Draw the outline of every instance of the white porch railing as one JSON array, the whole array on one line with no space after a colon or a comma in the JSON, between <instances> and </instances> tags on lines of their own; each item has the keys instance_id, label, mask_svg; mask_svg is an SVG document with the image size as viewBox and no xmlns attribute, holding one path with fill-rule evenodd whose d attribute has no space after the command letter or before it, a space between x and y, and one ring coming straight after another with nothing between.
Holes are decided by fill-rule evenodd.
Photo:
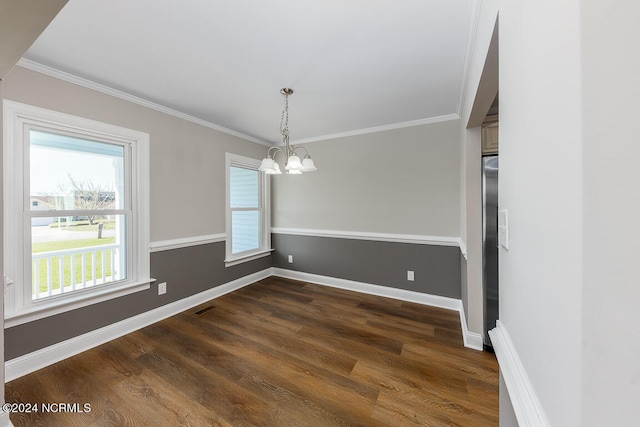
<instances>
[{"instance_id":1,"label":"white porch railing","mask_svg":"<svg viewBox=\"0 0 640 427\"><path fill-rule=\"evenodd\" d=\"M119 280L123 279L124 262L119 259L124 249L123 245L113 244L38 253L32 253L32 299L36 300Z\"/></svg>"}]
</instances>

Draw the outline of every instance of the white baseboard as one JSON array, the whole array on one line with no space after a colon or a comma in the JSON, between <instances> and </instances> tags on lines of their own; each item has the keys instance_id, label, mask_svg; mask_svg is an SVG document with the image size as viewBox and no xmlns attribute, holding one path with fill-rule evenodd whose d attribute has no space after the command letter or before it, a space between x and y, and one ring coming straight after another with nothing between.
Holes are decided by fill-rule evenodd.
<instances>
[{"instance_id":1,"label":"white baseboard","mask_svg":"<svg viewBox=\"0 0 640 427\"><path fill-rule=\"evenodd\" d=\"M5 378L7 382L112 340L201 304L205 302L241 288L272 275L272 268L263 270L205 291L143 313L110 325L33 352L10 360L5 363ZM0 424L2 419L0 414Z\"/></svg>"},{"instance_id":2,"label":"white baseboard","mask_svg":"<svg viewBox=\"0 0 640 427\"><path fill-rule=\"evenodd\" d=\"M496 328L492 329L489 333L502 375L508 391L519 426L524 427L544 427L550 425L527 374L504 324L498 320Z\"/></svg>"},{"instance_id":3,"label":"white baseboard","mask_svg":"<svg viewBox=\"0 0 640 427\"><path fill-rule=\"evenodd\" d=\"M482 335L467 331L461 300L429 294L325 276L278 268L269 268L197 294L121 321L5 362L5 381L10 381L127 334L164 319L273 275L328 286L421 304L458 311L461 315L461 322L465 347L482 350ZM0 427L2 424L2 414L0 414Z\"/></svg>"},{"instance_id":4,"label":"white baseboard","mask_svg":"<svg viewBox=\"0 0 640 427\"><path fill-rule=\"evenodd\" d=\"M460 315L464 346L469 348L482 351L483 349L483 342L481 334L468 331L461 300L406 290L348 280L279 268L273 267L273 275L307 282L322 285L374 295L427 305L442 308L458 311Z\"/></svg>"},{"instance_id":5,"label":"white baseboard","mask_svg":"<svg viewBox=\"0 0 640 427\"><path fill-rule=\"evenodd\" d=\"M462 330L464 345L465 347L481 351L483 351L483 339L482 334L472 332L468 330L466 318L465 314L464 309L461 304L460 311L460 318Z\"/></svg>"},{"instance_id":6,"label":"white baseboard","mask_svg":"<svg viewBox=\"0 0 640 427\"><path fill-rule=\"evenodd\" d=\"M273 267L273 275L342 289L411 302L459 311L461 305L461 301L457 299L433 295L412 291L371 284L326 276Z\"/></svg>"}]
</instances>

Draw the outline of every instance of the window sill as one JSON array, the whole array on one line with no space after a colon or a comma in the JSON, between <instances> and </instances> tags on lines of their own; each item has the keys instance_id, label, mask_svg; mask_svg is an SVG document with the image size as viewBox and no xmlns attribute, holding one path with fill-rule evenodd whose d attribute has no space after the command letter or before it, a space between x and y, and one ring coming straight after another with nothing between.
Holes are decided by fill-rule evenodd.
<instances>
[{"instance_id":1,"label":"window sill","mask_svg":"<svg viewBox=\"0 0 640 427\"><path fill-rule=\"evenodd\" d=\"M234 256L225 259L225 267L228 267L240 264L246 262L261 258L267 256L269 256L274 249L267 249L259 252L254 252L246 255Z\"/></svg>"},{"instance_id":2,"label":"window sill","mask_svg":"<svg viewBox=\"0 0 640 427\"><path fill-rule=\"evenodd\" d=\"M155 281L155 279L150 278L140 281L121 284L120 285L108 286L88 292L81 292L61 298L54 298L37 302L30 306L14 313L5 315L4 327L7 328L46 318L55 315L130 294L145 290L150 288L150 283Z\"/></svg>"}]
</instances>

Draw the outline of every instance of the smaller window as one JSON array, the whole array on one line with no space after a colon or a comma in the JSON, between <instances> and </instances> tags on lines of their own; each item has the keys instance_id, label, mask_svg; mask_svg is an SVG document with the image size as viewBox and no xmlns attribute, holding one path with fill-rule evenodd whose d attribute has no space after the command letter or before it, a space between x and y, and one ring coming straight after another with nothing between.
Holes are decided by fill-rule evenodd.
<instances>
[{"instance_id":1,"label":"smaller window","mask_svg":"<svg viewBox=\"0 0 640 427\"><path fill-rule=\"evenodd\" d=\"M269 190L269 181L264 173L259 171L260 161L254 159L227 153L226 158L226 253L225 264L228 266L269 255L271 249L270 245Z\"/></svg>"}]
</instances>

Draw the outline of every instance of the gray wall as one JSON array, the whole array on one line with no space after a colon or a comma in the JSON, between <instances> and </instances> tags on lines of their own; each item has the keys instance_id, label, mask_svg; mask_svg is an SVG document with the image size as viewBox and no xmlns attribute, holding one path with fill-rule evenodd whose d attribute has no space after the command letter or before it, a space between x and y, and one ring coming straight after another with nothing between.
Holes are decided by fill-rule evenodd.
<instances>
[{"instance_id":1,"label":"gray wall","mask_svg":"<svg viewBox=\"0 0 640 427\"><path fill-rule=\"evenodd\" d=\"M461 297L463 308L465 315L465 319L468 315L468 293L467 284L468 280L467 273L467 261L463 254L460 254L460 267L461 265L460 273L460 277Z\"/></svg>"},{"instance_id":2,"label":"gray wall","mask_svg":"<svg viewBox=\"0 0 640 427\"><path fill-rule=\"evenodd\" d=\"M460 234L460 165L459 120L450 121L304 144L318 167L316 172L295 176L281 175L272 177L273 200L272 205L272 223L274 227L441 236L458 238Z\"/></svg>"},{"instance_id":3,"label":"gray wall","mask_svg":"<svg viewBox=\"0 0 640 427\"><path fill-rule=\"evenodd\" d=\"M306 145L320 168L318 172L296 177L286 176L273 177L273 226L334 230L427 235L458 238L459 234L460 194L460 162L459 124L456 120ZM231 152L255 158L264 157L265 147L113 97L17 66L5 81L5 97L12 100L150 133L151 242L221 233L225 232L224 191L224 152ZM460 253L457 247L275 235L274 266L460 299ZM113 323L271 266L271 256L228 269L223 266L224 242L151 254L151 275L160 282L168 281L168 294L158 297L155 284L148 290L15 327L6 330L6 360L11 359ZM294 254L295 264L283 263L283 255ZM406 270L415 270L415 282L406 281Z\"/></svg>"},{"instance_id":4,"label":"gray wall","mask_svg":"<svg viewBox=\"0 0 640 427\"><path fill-rule=\"evenodd\" d=\"M86 88L20 67L14 67L4 81L4 98L57 111L150 133L150 233L152 242L225 233L225 151L259 159L265 155L266 147L181 119ZM158 296L155 284L148 290L26 324L6 329L5 353L7 360L93 330L271 266L269 257L239 266L227 268L223 266L224 242L215 244L155 253L151 257L151 276L161 281L168 281L167 296Z\"/></svg>"},{"instance_id":5,"label":"gray wall","mask_svg":"<svg viewBox=\"0 0 640 427\"><path fill-rule=\"evenodd\" d=\"M111 324L215 287L233 280L271 267L271 257L266 257L231 267L224 267L225 242L209 244L151 253L151 275L158 280L147 290L78 309L14 327L5 330L5 359L9 360L14 358ZM167 293L161 296L157 295L157 284L161 282L167 282Z\"/></svg>"},{"instance_id":6,"label":"gray wall","mask_svg":"<svg viewBox=\"0 0 640 427\"><path fill-rule=\"evenodd\" d=\"M499 208L508 210L509 228L509 250L499 249L500 318L550 424L556 426L583 426L589 423L581 417L583 392L582 362L585 346L583 317L589 317L582 312L584 231L583 226L583 165L581 63L581 9L583 1L539 0L535 2L500 2L500 33L500 159ZM615 172L618 160L633 157L621 152L614 162L598 161L594 170L599 180ZM605 247L605 253L615 253L618 241L623 245L632 239L621 230L620 239ZM596 351L618 352L619 342L611 343L612 348L595 341ZM620 182L629 194L636 194L637 190L632 180ZM604 204L607 214L616 216L626 211ZM612 289L612 284L607 277L597 285L603 289ZM610 223L600 222L593 227L611 232ZM633 425L615 422L608 416L605 425ZM611 364L611 359L605 358L596 370ZM613 141L608 138L598 143L611 147ZM614 390L597 389L600 397ZM616 268L625 264L620 257L616 257ZM604 119L601 124L607 130L611 126ZM600 322L610 317L604 315L596 317ZM626 135L628 140L637 139L637 135ZM596 116L591 122L599 122L602 117ZM613 417L615 410L604 410ZM599 264L602 259L595 259L592 264ZM601 20L603 14L592 18ZM593 406L600 406L601 398Z\"/></svg>"},{"instance_id":7,"label":"gray wall","mask_svg":"<svg viewBox=\"0 0 640 427\"><path fill-rule=\"evenodd\" d=\"M467 128L469 123L477 122L478 116L484 114L482 106L489 108L496 94L486 87L487 82L494 83L493 79L487 77L492 73L487 67L495 66L494 61L487 61L498 14L498 0L484 0L476 3L479 8L477 28L475 32L469 67L464 89L461 108L461 194L463 210L461 214L461 237L466 245L467 253L467 281L466 285L467 299L466 317L469 331L482 334L484 328L483 317L482 273L482 204L481 181L481 138L479 126Z\"/></svg>"},{"instance_id":8,"label":"gray wall","mask_svg":"<svg viewBox=\"0 0 640 427\"><path fill-rule=\"evenodd\" d=\"M386 242L337 238L276 234L272 234L273 266L293 270L407 290L460 299L460 252L459 247ZM415 282L410 282L406 280L408 270L415 271ZM288 255L293 255L293 264L288 263Z\"/></svg>"},{"instance_id":9,"label":"gray wall","mask_svg":"<svg viewBox=\"0 0 640 427\"><path fill-rule=\"evenodd\" d=\"M621 0L614 2L581 2L582 123L582 176L583 206L582 242L583 256L582 275L583 279L581 312L575 315L582 318L582 420L584 426L621 425L638 425L640 417L640 340L637 335L640 328L638 264L638 242L640 238L640 199L638 195L640 147L638 143L638 118L640 114L640 4L637 0Z\"/></svg>"},{"instance_id":10,"label":"gray wall","mask_svg":"<svg viewBox=\"0 0 640 427\"><path fill-rule=\"evenodd\" d=\"M4 1L2 5L3 12L0 16L0 147L2 147L3 135L3 120L4 78L23 54L49 23L62 7L66 4L67 0L55 0L43 2L36 0L28 0L29 1L11 2L10 7L8 1ZM4 291L0 296L0 378L4 379L4 359L2 351L4 347ZM0 242L3 242L3 204L4 198L2 185L0 185ZM4 289L3 245L0 244L0 280ZM0 150L0 177L4 175L3 166L2 150ZM0 416L0 421L9 422L8 414L6 413ZM0 402L4 403L4 387L0 391Z\"/></svg>"},{"instance_id":11,"label":"gray wall","mask_svg":"<svg viewBox=\"0 0 640 427\"><path fill-rule=\"evenodd\" d=\"M500 371L499 382L499 399L500 397L499 407L500 427L518 427L519 425L515 413L512 402L509 395L502 373Z\"/></svg>"},{"instance_id":12,"label":"gray wall","mask_svg":"<svg viewBox=\"0 0 640 427\"><path fill-rule=\"evenodd\" d=\"M225 233L225 151L258 159L264 158L266 147L209 128L89 89L20 67L15 67L5 80L5 98L11 100L149 133L150 137L150 236L152 242L221 233Z\"/></svg>"}]
</instances>

